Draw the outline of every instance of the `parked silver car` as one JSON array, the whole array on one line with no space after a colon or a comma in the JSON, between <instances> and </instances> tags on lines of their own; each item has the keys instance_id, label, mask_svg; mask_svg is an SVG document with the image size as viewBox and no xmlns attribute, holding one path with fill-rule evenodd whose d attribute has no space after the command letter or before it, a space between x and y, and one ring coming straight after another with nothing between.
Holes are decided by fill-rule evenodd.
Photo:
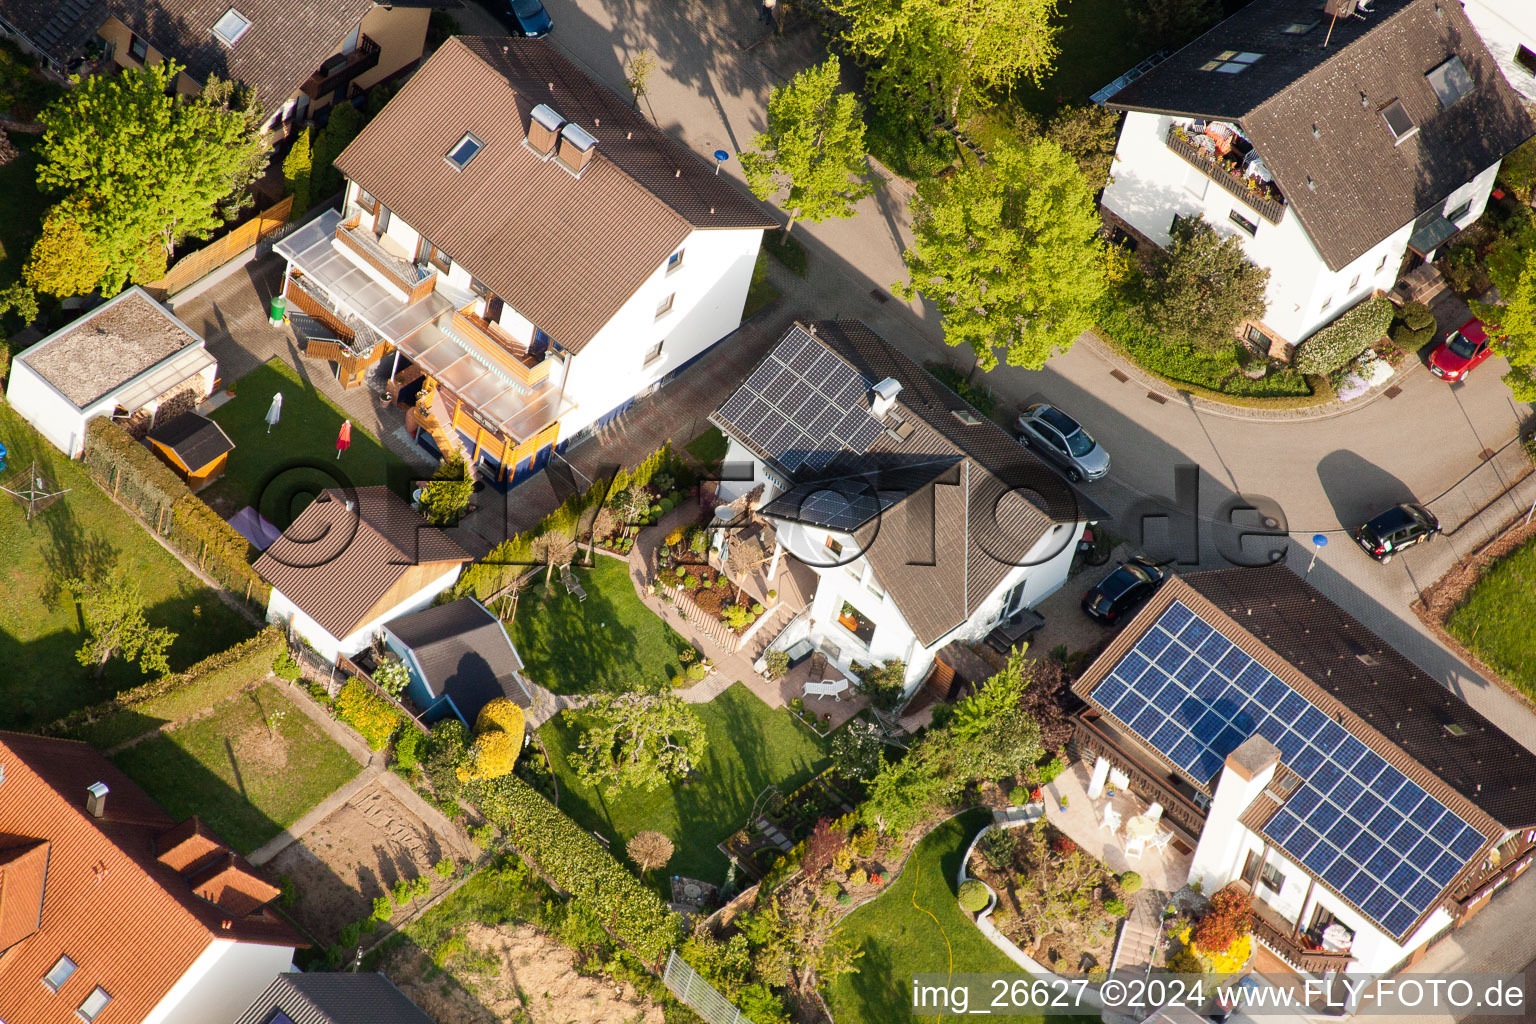
<instances>
[{"instance_id":1,"label":"parked silver car","mask_svg":"<svg viewBox=\"0 0 1536 1024\"><path fill-rule=\"evenodd\" d=\"M1098 480L1108 474L1111 456L1074 419L1048 403L1038 403L1029 407L1018 419L1019 440L1062 468L1070 480L1077 482Z\"/></svg>"}]
</instances>

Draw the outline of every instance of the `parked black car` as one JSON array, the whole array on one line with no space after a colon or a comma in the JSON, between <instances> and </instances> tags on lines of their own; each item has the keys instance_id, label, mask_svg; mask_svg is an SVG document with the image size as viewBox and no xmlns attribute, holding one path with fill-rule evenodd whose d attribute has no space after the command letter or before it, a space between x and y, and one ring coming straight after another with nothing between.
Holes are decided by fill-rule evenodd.
<instances>
[{"instance_id":1,"label":"parked black car","mask_svg":"<svg viewBox=\"0 0 1536 1024\"><path fill-rule=\"evenodd\" d=\"M529 38L543 37L552 30L552 20L540 0L498 0L490 9L513 33Z\"/></svg>"},{"instance_id":2,"label":"parked black car","mask_svg":"<svg viewBox=\"0 0 1536 1024\"><path fill-rule=\"evenodd\" d=\"M1108 625L1127 617L1158 589L1168 576L1168 571L1146 558L1138 555L1123 563L1086 593L1082 600L1082 609L1091 617Z\"/></svg>"},{"instance_id":3,"label":"parked black car","mask_svg":"<svg viewBox=\"0 0 1536 1024\"><path fill-rule=\"evenodd\" d=\"M1381 513L1360 527L1353 535L1365 552L1382 564L1388 563L1397 552L1428 540L1442 531L1438 519L1424 506L1414 503L1402 503Z\"/></svg>"}]
</instances>

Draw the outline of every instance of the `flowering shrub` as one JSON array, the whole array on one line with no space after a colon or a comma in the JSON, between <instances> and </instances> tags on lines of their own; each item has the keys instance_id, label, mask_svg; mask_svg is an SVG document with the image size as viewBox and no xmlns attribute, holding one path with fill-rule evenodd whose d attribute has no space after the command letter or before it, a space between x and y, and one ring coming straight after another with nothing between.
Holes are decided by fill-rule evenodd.
<instances>
[{"instance_id":1,"label":"flowering shrub","mask_svg":"<svg viewBox=\"0 0 1536 1024\"><path fill-rule=\"evenodd\" d=\"M1078 849L1076 843L1065 835L1055 837L1052 842L1052 849L1056 854L1065 855L1073 852Z\"/></svg>"},{"instance_id":2,"label":"flowering shrub","mask_svg":"<svg viewBox=\"0 0 1536 1024\"><path fill-rule=\"evenodd\" d=\"M337 697L334 706L339 717L358 732L373 750L380 750L387 746L391 737L402 721L400 715L389 702L375 694L356 676L348 680Z\"/></svg>"},{"instance_id":3,"label":"flowering shrub","mask_svg":"<svg viewBox=\"0 0 1536 1024\"><path fill-rule=\"evenodd\" d=\"M522 733L513 735L498 729L491 729L477 737L464 762L456 771L461 782L490 780L510 774L522 746Z\"/></svg>"},{"instance_id":4,"label":"flowering shrub","mask_svg":"<svg viewBox=\"0 0 1536 1024\"><path fill-rule=\"evenodd\" d=\"M525 720L523 711L517 704L504 697L494 699L485 705L477 717L474 731L479 735L493 729L499 730L518 737L524 732Z\"/></svg>"}]
</instances>

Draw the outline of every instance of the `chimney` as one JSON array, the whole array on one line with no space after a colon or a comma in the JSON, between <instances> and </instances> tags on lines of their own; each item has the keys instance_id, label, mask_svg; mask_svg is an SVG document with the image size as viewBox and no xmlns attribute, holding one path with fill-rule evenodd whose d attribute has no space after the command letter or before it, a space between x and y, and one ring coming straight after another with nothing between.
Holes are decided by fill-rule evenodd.
<instances>
[{"instance_id":1,"label":"chimney","mask_svg":"<svg viewBox=\"0 0 1536 1024\"><path fill-rule=\"evenodd\" d=\"M598 141L588 132L575 123L568 123L560 130L559 145L556 156L567 169L578 176L591 160Z\"/></svg>"},{"instance_id":2,"label":"chimney","mask_svg":"<svg viewBox=\"0 0 1536 1024\"><path fill-rule=\"evenodd\" d=\"M89 813L94 817L100 818L104 816L106 804L106 798L109 792L109 788L105 783L98 781L87 787L86 807Z\"/></svg>"},{"instance_id":3,"label":"chimney","mask_svg":"<svg viewBox=\"0 0 1536 1024\"><path fill-rule=\"evenodd\" d=\"M883 419L890 410L902 389L902 385L893 378L887 377L875 385L871 392L871 415L878 419Z\"/></svg>"},{"instance_id":4,"label":"chimney","mask_svg":"<svg viewBox=\"0 0 1536 1024\"><path fill-rule=\"evenodd\" d=\"M546 160L553 154L562 126L566 124L565 118L548 105L540 103L532 109L527 145Z\"/></svg>"}]
</instances>

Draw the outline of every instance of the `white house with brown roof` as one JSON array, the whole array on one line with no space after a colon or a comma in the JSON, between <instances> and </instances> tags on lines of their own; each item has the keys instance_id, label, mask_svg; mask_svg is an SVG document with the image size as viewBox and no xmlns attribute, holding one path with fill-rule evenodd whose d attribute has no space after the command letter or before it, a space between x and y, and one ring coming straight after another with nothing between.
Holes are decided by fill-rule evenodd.
<instances>
[{"instance_id":1,"label":"white house with brown roof","mask_svg":"<svg viewBox=\"0 0 1536 1024\"><path fill-rule=\"evenodd\" d=\"M354 655L368 647L384 623L430 606L437 596L452 586L470 556L385 485L350 489L332 489L322 492L263 553L253 568L271 587L266 620L286 626L328 660Z\"/></svg>"},{"instance_id":2,"label":"white house with brown roof","mask_svg":"<svg viewBox=\"0 0 1536 1024\"><path fill-rule=\"evenodd\" d=\"M194 818L178 823L104 757L85 743L3 732L0 743L0 1020L33 1024L201 1024L232 1021L266 988L274 974L292 969L292 953L301 940L270 907L280 890L257 876L251 866Z\"/></svg>"},{"instance_id":3,"label":"white house with brown roof","mask_svg":"<svg viewBox=\"0 0 1536 1024\"><path fill-rule=\"evenodd\" d=\"M1105 513L1020 444L859 321L821 321L793 327L711 418L731 440L725 463L722 499L750 504L775 527L775 552L767 575L771 582L786 555L809 565L818 578L810 604L769 646L784 650L818 649L843 671L892 659L904 661L909 692L928 675L938 651L955 640L982 640L996 629L1033 616L1029 609L1064 583L1083 527Z\"/></svg>"},{"instance_id":4,"label":"white house with brown roof","mask_svg":"<svg viewBox=\"0 0 1536 1024\"><path fill-rule=\"evenodd\" d=\"M541 40L457 37L445 43L334 163L348 180L343 210L329 212L277 244L288 263L285 291L308 350L338 363L345 384L360 382L362 370L383 358L403 388L424 373L429 379L414 420L438 448L459 448L494 479L504 480L541 466L556 444L568 445L619 414L634 398L658 386L739 325L763 229L773 222L756 201Z\"/></svg>"},{"instance_id":5,"label":"white house with brown roof","mask_svg":"<svg viewBox=\"0 0 1536 1024\"><path fill-rule=\"evenodd\" d=\"M1220 234L1238 238L1252 262L1270 271L1267 312L1239 329L1253 349L1283 353L1377 290L1390 290L1411 258L1431 259L1440 246L1483 214L1501 159L1536 132L1536 128L1458 4L1426 0L1380 0L1352 16L1331 19L1320 8L1290 0L1256 0L1108 98L1109 108L1127 111L1102 205L1126 237L1165 246L1176 218L1201 217Z\"/></svg>"},{"instance_id":6,"label":"white house with brown roof","mask_svg":"<svg viewBox=\"0 0 1536 1024\"><path fill-rule=\"evenodd\" d=\"M1465 13L1498 63L1512 87L1529 101L1536 104L1536 6L1525 0L1463 0Z\"/></svg>"},{"instance_id":7,"label":"white house with brown roof","mask_svg":"<svg viewBox=\"0 0 1536 1024\"><path fill-rule=\"evenodd\" d=\"M162 405L176 398L178 407L191 408L208 397L216 381L217 363L200 336L137 285L23 351L13 359L6 395L9 404L55 446L74 458L82 453L88 421L99 415L127 423L140 419L152 425Z\"/></svg>"}]
</instances>

